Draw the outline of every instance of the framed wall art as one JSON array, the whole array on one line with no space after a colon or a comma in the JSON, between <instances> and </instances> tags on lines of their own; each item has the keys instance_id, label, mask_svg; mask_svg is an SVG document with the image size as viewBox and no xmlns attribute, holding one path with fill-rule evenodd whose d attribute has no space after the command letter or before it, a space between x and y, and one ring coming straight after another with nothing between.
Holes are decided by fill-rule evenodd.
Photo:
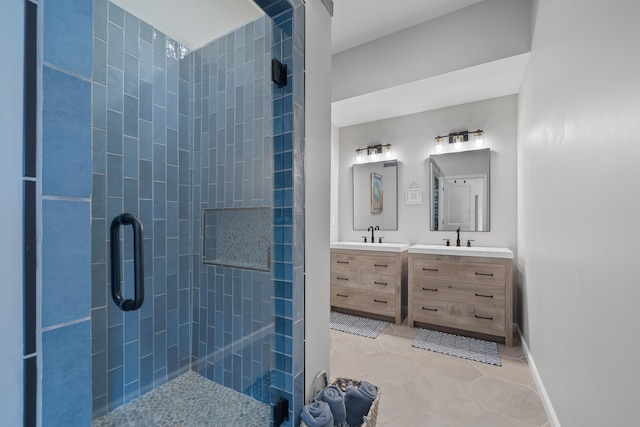
<instances>
[{"instance_id":1,"label":"framed wall art","mask_svg":"<svg viewBox=\"0 0 640 427\"><path fill-rule=\"evenodd\" d=\"M407 205L418 204L422 204L422 192L421 188L410 188L406 190L406 203Z\"/></svg>"},{"instance_id":2,"label":"framed wall art","mask_svg":"<svg viewBox=\"0 0 640 427\"><path fill-rule=\"evenodd\" d=\"M379 214L383 213L383 175L373 172L371 174L371 214Z\"/></svg>"}]
</instances>

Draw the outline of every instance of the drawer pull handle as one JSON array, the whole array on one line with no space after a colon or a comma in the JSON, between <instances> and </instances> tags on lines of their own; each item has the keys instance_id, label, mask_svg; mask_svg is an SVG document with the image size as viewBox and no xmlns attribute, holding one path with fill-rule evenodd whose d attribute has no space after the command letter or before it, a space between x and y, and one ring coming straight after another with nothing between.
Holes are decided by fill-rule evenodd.
<instances>
[{"instance_id":1,"label":"drawer pull handle","mask_svg":"<svg viewBox=\"0 0 640 427\"><path fill-rule=\"evenodd\" d=\"M437 268L433 269L434 268L422 268L423 271L430 271L437 272L438 270Z\"/></svg>"},{"instance_id":2,"label":"drawer pull handle","mask_svg":"<svg viewBox=\"0 0 640 427\"><path fill-rule=\"evenodd\" d=\"M374 302L387 304L387 301L375 299L374 298Z\"/></svg>"},{"instance_id":3,"label":"drawer pull handle","mask_svg":"<svg viewBox=\"0 0 640 427\"><path fill-rule=\"evenodd\" d=\"M480 319L489 320L493 320L493 317L487 317L483 316L475 315L475 318Z\"/></svg>"},{"instance_id":4,"label":"drawer pull handle","mask_svg":"<svg viewBox=\"0 0 640 427\"><path fill-rule=\"evenodd\" d=\"M435 308L422 307L422 310L429 311L437 312L438 310L437 308L433 309Z\"/></svg>"},{"instance_id":5,"label":"drawer pull handle","mask_svg":"<svg viewBox=\"0 0 640 427\"><path fill-rule=\"evenodd\" d=\"M480 273L476 272L475 275L482 276L488 276L492 277L495 275L492 273Z\"/></svg>"},{"instance_id":6,"label":"drawer pull handle","mask_svg":"<svg viewBox=\"0 0 640 427\"><path fill-rule=\"evenodd\" d=\"M428 288L422 287L422 290L427 291L431 291L436 292L439 290L436 288Z\"/></svg>"},{"instance_id":7,"label":"drawer pull handle","mask_svg":"<svg viewBox=\"0 0 640 427\"><path fill-rule=\"evenodd\" d=\"M342 280L347 281L349 280L348 277L337 277L337 280Z\"/></svg>"},{"instance_id":8,"label":"drawer pull handle","mask_svg":"<svg viewBox=\"0 0 640 427\"><path fill-rule=\"evenodd\" d=\"M342 261L338 260L337 263L340 264L349 264L349 262L347 261Z\"/></svg>"},{"instance_id":9,"label":"drawer pull handle","mask_svg":"<svg viewBox=\"0 0 640 427\"><path fill-rule=\"evenodd\" d=\"M336 296L341 297L346 297L344 298L348 297L348 295L338 294L336 294Z\"/></svg>"},{"instance_id":10,"label":"drawer pull handle","mask_svg":"<svg viewBox=\"0 0 640 427\"><path fill-rule=\"evenodd\" d=\"M389 266L386 264L374 264L374 267L382 267L386 268Z\"/></svg>"},{"instance_id":11,"label":"drawer pull handle","mask_svg":"<svg viewBox=\"0 0 640 427\"><path fill-rule=\"evenodd\" d=\"M384 282L380 282L374 281L374 284L387 286L388 284Z\"/></svg>"},{"instance_id":12,"label":"drawer pull handle","mask_svg":"<svg viewBox=\"0 0 640 427\"><path fill-rule=\"evenodd\" d=\"M486 295L475 293L476 298L477 297L490 298L494 298L494 296L492 295Z\"/></svg>"}]
</instances>

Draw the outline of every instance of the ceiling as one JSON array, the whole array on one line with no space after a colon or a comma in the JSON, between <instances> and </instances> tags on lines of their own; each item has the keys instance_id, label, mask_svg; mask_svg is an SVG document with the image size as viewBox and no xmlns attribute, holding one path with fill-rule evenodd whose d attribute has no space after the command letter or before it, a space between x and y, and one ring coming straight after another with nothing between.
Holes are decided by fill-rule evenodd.
<instances>
[{"instance_id":1,"label":"ceiling","mask_svg":"<svg viewBox=\"0 0 640 427\"><path fill-rule=\"evenodd\" d=\"M115 4L152 25L192 50L197 48L256 19L265 13L251 0L164 0L110 0ZM334 15L332 19L332 52L336 53L393 33L481 1L475 0L334 0Z\"/></svg>"},{"instance_id":2,"label":"ceiling","mask_svg":"<svg viewBox=\"0 0 640 427\"><path fill-rule=\"evenodd\" d=\"M264 15L263 11L251 0L111 0L112 2L158 29L191 50L198 48Z\"/></svg>"},{"instance_id":3,"label":"ceiling","mask_svg":"<svg viewBox=\"0 0 640 427\"><path fill-rule=\"evenodd\" d=\"M526 65L528 54L516 58L470 68L339 101L332 103L332 122L341 127L500 96L517 93ZM149 0L111 0L117 5L147 22L192 50L220 37L263 15L263 11L250 0ZM338 53L479 2L482 0L334 0L334 15L332 19L332 53Z\"/></svg>"},{"instance_id":4,"label":"ceiling","mask_svg":"<svg viewBox=\"0 0 640 427\"><path fill-rule=\"evenodd\" d=\"M332 123L339 127L347 126L395 117L518 93L530 54L523 54L518 56L488 63L350 98L332 102ZM480 2L480 0L334 0L334 15L332 21L332 50L335 54L441 16Z\"/></svg>"},{"instance_id":5,"label":"ceiling","mask_svg":"<svg viewBox=\"0 0 640 427\"><path fill-rule=\"evenodd\" d=\"M481 1L480 0L341 0L334 0L334 15L332 21L332 50L334 54L373 40L446 14Z\"/></svg>"},{"instance_id":6,"label":"ceiling","mask_svg":"<svg viewBox=\"0 0 640 427\"><path fill-rule=\"evenodd\" d=\"M332 124L342 127L412 114L518 93L523 76L529 57L527 53L444 74L347 99L338 101L332 103Z\"/></svg>"}]
</instances>

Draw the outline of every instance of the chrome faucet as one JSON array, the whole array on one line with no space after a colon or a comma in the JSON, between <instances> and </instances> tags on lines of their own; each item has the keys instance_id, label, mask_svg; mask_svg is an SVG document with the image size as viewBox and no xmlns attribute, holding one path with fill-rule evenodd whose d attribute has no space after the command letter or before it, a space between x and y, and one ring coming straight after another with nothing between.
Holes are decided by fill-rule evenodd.
<instances>
[{"instance_id":1,"label":"chrome faucet","mask_svg":"<svg viewBox=\"0 0 640 427\"><path fill-rule=\"evenodd\" d=\"M379 226L375 226L375 229L373 226L369 226L367 230L367 231L371 231L371 243L375 243L374 232L374 230L380 230Z\"/></svg>"},{"instance_id":2,"label":"chrome faucet","mask_svg":"<svg viewBox=\"0 0 640 427\"><path fill-rule=\"evenodd\" d=\"M456 246L459 247L461 246L460 241L460 227L458 227L456 231L457 233L457 235Z\"/></svg>"}]
</instances>

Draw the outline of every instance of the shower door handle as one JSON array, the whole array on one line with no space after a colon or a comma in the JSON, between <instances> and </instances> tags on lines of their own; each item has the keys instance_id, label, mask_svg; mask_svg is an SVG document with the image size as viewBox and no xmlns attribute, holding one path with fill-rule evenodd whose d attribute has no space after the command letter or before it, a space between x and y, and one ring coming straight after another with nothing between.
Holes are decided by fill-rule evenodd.
<instances>
[{"instance_id":1,"label":"shower door handle","mask_svg":"<svg viewBox=\"0 0 640 427\"><path fill-rule=\"evenodd\" d=\"M114 218L111 223L110 230L111 268L111 293L114 303L123 311L129 311L138 310L142 305L144 301L144 249L143 244L144 240L142 223L134 215L127 213L123 213ZM122 294L121 275L120 238L120 225L131 225L133 229L134 257L134 299L125 299Z\"/></svg>"}]
</instances>

